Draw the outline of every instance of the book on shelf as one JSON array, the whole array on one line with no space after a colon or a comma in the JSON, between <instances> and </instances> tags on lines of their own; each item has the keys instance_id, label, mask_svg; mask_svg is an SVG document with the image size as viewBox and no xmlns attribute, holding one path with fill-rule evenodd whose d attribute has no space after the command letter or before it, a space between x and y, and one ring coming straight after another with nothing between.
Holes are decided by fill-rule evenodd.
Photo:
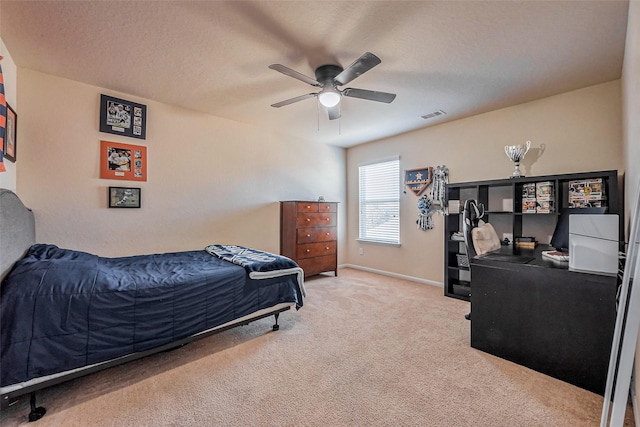
<instances>
[{"instance_id":1,"label":"book on shelf","mask_svg":"<svg viewBox=\"0 0 640 427\"><path fill-rule=\"evenodd\" d=\"M535 249L536 245L537 247L537 242L533 241L535 242L516 242L515 245L516 247L526 249Z\"/></svg>"},{"instance_id":2,"label":"book on shelf","mask_svg":"<svg viewBox=\"0 0 640 427\"><path fill-rule=\"evenodd\" d=\"M521 242L535 242L535 237L529 236L518 236L514 237L514 242L518 243Z\"/></svg>"},{"instance_id":3,"label":"book on shelf","mask_svg":"<svg viewBox=\"0 0 640 427\"><path fill-rule=\"evenodd\" d=\"M535 237L523 236L516 236L514 239L514 243L515 247L522 248L531 249L535 249L538 243L535 239Z\"/></svg>"}]
</instances>

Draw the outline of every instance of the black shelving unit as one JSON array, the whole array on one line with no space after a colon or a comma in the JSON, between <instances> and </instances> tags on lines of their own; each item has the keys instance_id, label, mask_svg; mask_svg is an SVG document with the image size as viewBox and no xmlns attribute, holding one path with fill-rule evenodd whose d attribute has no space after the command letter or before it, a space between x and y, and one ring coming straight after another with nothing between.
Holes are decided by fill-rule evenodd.
<instances>
[{"instance_id":1,"label":"black shelving unit","mask_svg":"<svg viewBox=\"0 0 640 427\"><path fill-rule=\"evenodd\" d=\"M569 182L593 179L602 179L608 213L620 215L620 240L623 241L624 224L623 219L623 208L620 201L619 184L620 179L616 170L605 171L526 177L457 183L449 183L446 187L446 203L455 200L459 200L459 212L449 212L445 222L445 247L444 294L448 296L465 300L470 300L471 284L471 273L464 261L466 252L464 242L452 239L454 233L462 230L462 211L465 199L475 199L486 207L484 220L493 225L501 240L506 236L512 243L515 236L534 236L539 243L548 244L560 212L569 207ZM554 210L548 213L522 213L522 200L523 186L527 184L549 182L553 185Z\"/></svg>"}]
</instances>

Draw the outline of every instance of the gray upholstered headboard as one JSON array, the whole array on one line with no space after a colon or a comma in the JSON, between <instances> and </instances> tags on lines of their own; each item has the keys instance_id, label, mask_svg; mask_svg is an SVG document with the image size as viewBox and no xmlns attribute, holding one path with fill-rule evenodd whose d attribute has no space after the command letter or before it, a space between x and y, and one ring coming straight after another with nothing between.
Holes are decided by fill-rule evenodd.
<instances>
[{"instance_id":1,"label":"gray upholstered headboard","mask_svg":"<svg viewBox=\"0 0 640 427\"><path fill-rule=\"evenodd\" d=\"M33 212L24 205L15 193L9 190L0 188L0 282L8 273L16 261L23 257L29 247L35 243L35 221Z\"/></svg>"}]
</instances>

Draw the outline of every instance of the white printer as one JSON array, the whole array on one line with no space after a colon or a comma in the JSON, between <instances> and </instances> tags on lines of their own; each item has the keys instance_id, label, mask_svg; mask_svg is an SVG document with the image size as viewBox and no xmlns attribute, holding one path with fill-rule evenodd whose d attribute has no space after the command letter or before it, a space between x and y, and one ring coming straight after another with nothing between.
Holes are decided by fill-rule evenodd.
<instances>
[{"instance_id":1,"label":"white printer","mask_svg":"<svg viewBox=\"0 0 640 427\"><path fill-rule=\"evenodd\" d=\"M570 215L569 220L569 270L583 272L596 273L617 274L618 270L619 246L619 216L614 214L598 215L583 214L585 215Z\"/></svg>"}]
</instances>

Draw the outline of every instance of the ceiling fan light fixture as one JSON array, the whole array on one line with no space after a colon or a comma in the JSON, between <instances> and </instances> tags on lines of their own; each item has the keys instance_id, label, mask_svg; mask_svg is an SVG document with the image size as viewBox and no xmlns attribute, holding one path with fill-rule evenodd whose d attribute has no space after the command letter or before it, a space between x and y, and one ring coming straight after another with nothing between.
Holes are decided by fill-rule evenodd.
<instances>
[{"instance_id":1,"label":"ceiling fan light fixture","mask_svg":"<svg viewBox=\"0 0 640 427\"><path fill-rule=\"evenodd\" d=\"M334 89L324 89L318 96L319 102L324 106L328 108L334 107L339 103L341 99L341 95Z\"/></svg>"}]
</instances>

